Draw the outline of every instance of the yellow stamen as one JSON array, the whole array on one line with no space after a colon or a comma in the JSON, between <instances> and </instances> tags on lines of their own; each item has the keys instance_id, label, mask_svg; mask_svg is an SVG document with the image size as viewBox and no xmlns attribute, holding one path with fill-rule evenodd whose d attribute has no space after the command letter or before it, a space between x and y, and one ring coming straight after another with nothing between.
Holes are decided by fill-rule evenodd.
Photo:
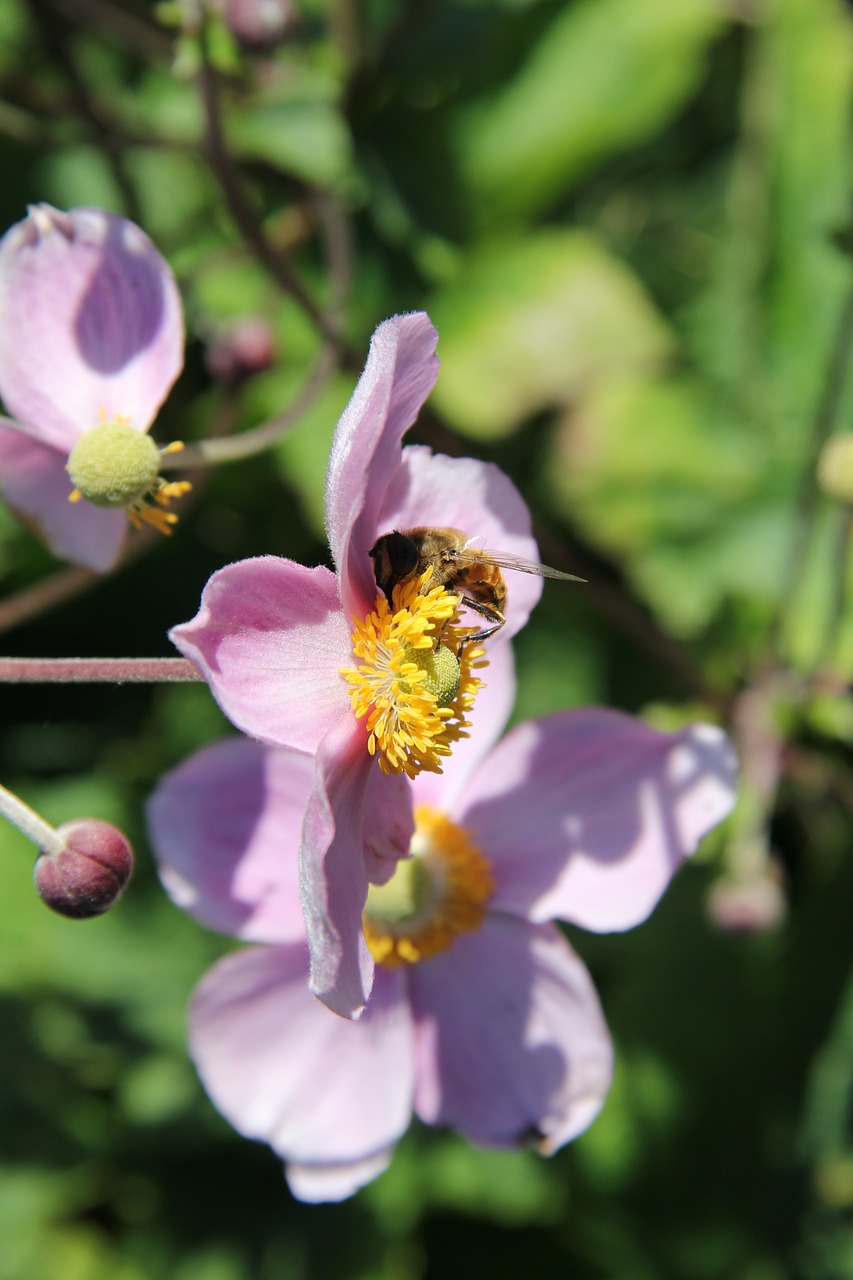
<instances>
[{"instance_id":1,"label":"yellow stamen","mask_svg":"<svg viewBox=\"0 0 853 1280\"><path fill-rule=\"evenodd\" d=\"M472 841L469 833L432 807L420 806L415 810L415 830L410 847L410 857L400 861L390 881L383 886L371 885L363 918L364 937L375 960L387 968L418 963L446 950L458 935L476 930L484 920L486 904L495 889L489 863Z\"/></svg>"},{"instance_id":2,"label":"yellow stamen","mask_svg":"<svg viewBox=\"0 0 853 1280\"><path fill-rule=\"evenodd\" d=\"M357 668L340 670L352 687L352 707L357 718L366 717L369 750L385 773L405 773L412 778L424 770L441 773L441 759L450 753L452 743L469 734L467 716L482 681L472 672L483 665L484 650L462 644L467 632L452 625L459 604L457 596L441 587L428 589L432 569L393 590L393 605L379 593L374 611L355 624L352 637L353 655L363 660ZM440 647L447 650L454 668L458 657L458 688L454 679L444 690L435 684L436 664L432 657ZM418 663L418 653L424 653L424 666Z\"/></svg>"}]
</instances>

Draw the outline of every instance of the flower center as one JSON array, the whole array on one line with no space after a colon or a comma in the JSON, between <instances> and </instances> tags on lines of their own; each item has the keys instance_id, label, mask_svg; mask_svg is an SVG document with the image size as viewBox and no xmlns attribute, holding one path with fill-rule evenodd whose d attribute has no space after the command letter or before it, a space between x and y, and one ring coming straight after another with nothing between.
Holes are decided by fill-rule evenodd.
<instances>
[{"instance_id":1,"label":"flower center","mask_svg":"<svg viewBox=\"0 0 853 1280\"><path fill-rule=\"evenodd\" d=\"M168 535L179 517L163 510L173 498L179 497L192 487L188 481L166 482L159 474L161 455L183 449L183 444L176 442L160 450L148 435L133 428L128 421L119 418L110 422L104 422L84 433L71 450L66 468L74 486L69 501L76 502L84 498L97 507L125 509L131 523L137 528L147 522Z\"/></svg>"},{"instance_id":2,"label":"flower center","mask_svg":"<svg viewBox=\"0 0 853 1280\"><path fill-rule=\"evenodd\" d=\"M415 829L410 846L410 856L399 862L391 879L384 885L370 885L363 920L364 935L375 961L389 968L418 963L446 950L457 935L478 929L485 915L485 905L495 890L489 864L465 830L428 805L415 810Z\"/></svg>"},{"instance_id":3,"label":"flower center","mask_svg":"<svg viewBox=\"0 0 853 1280\"><path fill-rule=\"evenodd\" d=\"M441 758L450 754L452 743L467 735L469 724L466 718L481 682L473 671L485 665L483 649L463 644L467 632L454 626L453 620L458 608L458 596L440 587L428 589L431 567L423 575L394 588L392 604L380 593L374 610L363 620L356 621L352 636L353 654L362 661L358 667L340 671L350 685L353 710L357 718L367 717L368 747L385 773L404 773L413 778L422 771L441 772Z\"/></svg>"}]
</instances>

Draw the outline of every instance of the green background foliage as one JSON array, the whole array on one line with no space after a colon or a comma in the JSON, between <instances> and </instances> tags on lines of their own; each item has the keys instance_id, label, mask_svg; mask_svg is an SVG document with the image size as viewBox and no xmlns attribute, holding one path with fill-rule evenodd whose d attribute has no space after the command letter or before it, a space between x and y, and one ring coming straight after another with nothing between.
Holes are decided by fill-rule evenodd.
<instances>
[{"instance_id":1,"label":"green background foliage","mask_svg":"<svg viewBox=\"0 0 853 1280\"><path fill-rule=\"evenodd\" d=\"M571 936L596 978L618 1049L615 1089L591 1131L553 1159L474 1150L454 1135L412 1127L387 1175L342 1206L306 1207L290 1199L274 1156L234 1135L205 1099L184 1050L184 1010L195 981L231 943L206 933L171 905L157 883L141 812L155 780L199 746L232 731L204 687L5 687L0 752L3 780L55 822L88 812L120 823L137 847L139 874L115 911L85 925L50 916L31 892L31 849L15 831L0 829L4 892L0 952L0 1280L419 1280L571 1276L573 1280L853 1280L853 909L851 628L844 566L849 517L815 496L811 479L820 432L850 430L851 188L852 7L835 0L299 0L299 20L278 48L248 52L214 15L205 44L218 76L227 152L264 237L323 308L345 282L317 228L317 199L327 199L349 225L351 286L341 315L349 354L304 418L273 452L207 473L175 536L6 635L9 654L168 656L167 628L194 615L205 578L222 563L265 552L323 563L322 486L329 441L377 322L394 312L427 307L440 330L441 380L413 440L498 461L531 504L544 560L586 576L587 587L546 584L543 602L517 643L520 683L516 719L591 702L622 707L670 727L700 716L743 730L746 693L760 695L783 748L779 790L756 816L745 734L746 798L728 831L709 839L644 927L620 937ZM104 205L140 222L175 267L188 313L188 363L154 430L159 441L204 437L228 414L239 431L278 413L295 396L322 344L315 323L263 265L235 222L221 173L208 157L193 6L111 0L1 0L0 18L0 214L5 228L31 203ZM771 848L787 911L775 928L735 934L711 923L706 901L754 836ZM204 349L223 324L260 314L275 334L276 362L235 392L210 377ZM0 510L0 576L7 601L64 571L8 513Z\"/></svg>"}]
</instances>

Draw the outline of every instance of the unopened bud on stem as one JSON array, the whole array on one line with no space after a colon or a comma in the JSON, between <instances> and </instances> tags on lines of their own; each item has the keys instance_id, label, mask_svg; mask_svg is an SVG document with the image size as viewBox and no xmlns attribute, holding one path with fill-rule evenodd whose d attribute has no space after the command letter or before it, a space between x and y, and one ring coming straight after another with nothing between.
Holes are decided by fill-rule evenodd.
<instances>
[{"instance_id":1,"label":"unopened bud on stem","mask_svg":"<svg viewBox=\"0 0 853 1280\"><path fill-rule=\"evenodd\" d=\"M114 904L125 888L133 872L133 853L130 843L121 831L110 823L96 819L76 819L61 825L55 832L62 847L56 852L42 852L35 865L34 880L39 896L51 909L69 918L82 919L102 914Z\"/></svg>"}]
</instances>

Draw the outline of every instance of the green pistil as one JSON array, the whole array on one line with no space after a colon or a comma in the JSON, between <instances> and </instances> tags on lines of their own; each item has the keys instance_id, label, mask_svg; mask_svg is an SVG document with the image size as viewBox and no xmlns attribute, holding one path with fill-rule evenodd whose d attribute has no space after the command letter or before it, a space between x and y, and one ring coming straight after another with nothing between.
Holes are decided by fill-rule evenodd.
<instances>
[{"instance_id":1,"label":"green pistil","mask_svg":"<svg viewBox=\"0 0 853 1280\"><path fill-rule=\"evenodd\" d=\"M66 469L76 490L93 505L104 508L131 508L157 487L161 454L150 436L135 429L127 423L116 421L96 426L81 436L70 453Z\"/></svg>"},{"instance_id":2,"label":"green pistil","mask_svg":"<svg viewBox=\"0 0 853 1280\"><path fill-rule=\"evenodd\" d=\"M410 857L399 861L390 880L382 885L370 884L364 913L377 924L392 926L415 918L431 898L432 878L422 858Z\"/></svg>"},{"instance_id":3,"label":"green pistil","mask_svg":"<svg viewBox=\"0 0 853 1280\"><path fill-rule=\"evenodd\" d=\"M405 652L405 660L413 662L425 673L425 679L420 683L420 688L434 695L439 707L446 707L452 704L458 692L460 683L460 665L456 656L446 646L440 646L435 650L417 649L409 645Z\"/></svg>"}]
</instances>

